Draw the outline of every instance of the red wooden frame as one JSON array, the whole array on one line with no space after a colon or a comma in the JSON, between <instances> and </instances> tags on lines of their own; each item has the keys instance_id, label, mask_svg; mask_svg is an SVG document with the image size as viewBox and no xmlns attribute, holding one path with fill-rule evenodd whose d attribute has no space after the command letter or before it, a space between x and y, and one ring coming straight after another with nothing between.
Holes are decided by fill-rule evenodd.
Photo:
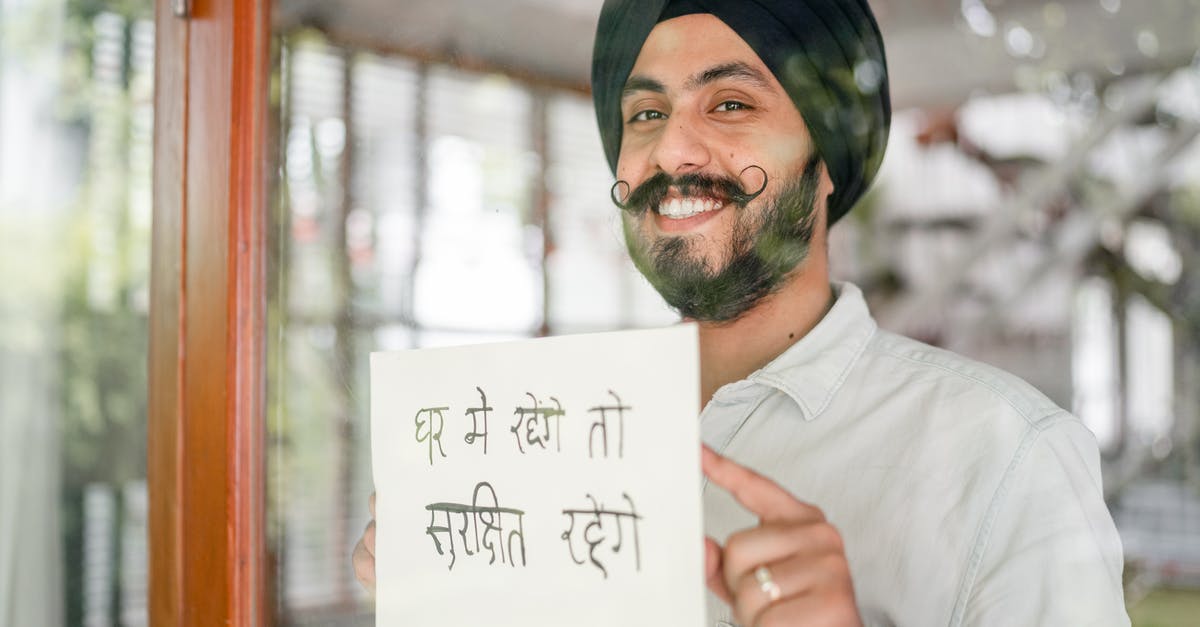
<instances>
[{"instance_id":1,"label":"red wooden frame","mask_svg":"<svg viewBox=\"0 0 1200 627\"><path fill-rule=\"evenodd\" d=\"M193 0L190 18L175 17L172 0L156 1L155 155L149 370L148 471L150 506L150 618L153 625L259 625L267 623L264 468L264 379L267 135L269 52L269 3L253 0Z\"/></svg>"}]
</instances>

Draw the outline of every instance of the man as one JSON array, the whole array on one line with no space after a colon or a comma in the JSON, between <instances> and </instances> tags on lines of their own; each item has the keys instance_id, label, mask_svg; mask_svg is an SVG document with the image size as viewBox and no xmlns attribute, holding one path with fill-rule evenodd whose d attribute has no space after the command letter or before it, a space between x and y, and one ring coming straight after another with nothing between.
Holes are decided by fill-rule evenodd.
<instances>
[{"instance_id":1,"label":"man","mask_svg":"<svg viewBox=\"0 0 1200 627\"><path fill-rule=\"evenodd\" d=\"M719 625L1128 625L1122 598L1120 541L1102 499L1097 446L1082 424L1020 380L997 370L877 329L857 288L828 280L826 230L858 200L879 167L890 119L885 60L877 27L865 0L608 0L601 15L593 64L593 90L602 139L617 180L613 201L621 208L626 241L635 264L671 305L700 326L704 490L709 617ZM355 551L355 567L365 584L373 583L373 526Z\"/></svg>"}]
</instances>

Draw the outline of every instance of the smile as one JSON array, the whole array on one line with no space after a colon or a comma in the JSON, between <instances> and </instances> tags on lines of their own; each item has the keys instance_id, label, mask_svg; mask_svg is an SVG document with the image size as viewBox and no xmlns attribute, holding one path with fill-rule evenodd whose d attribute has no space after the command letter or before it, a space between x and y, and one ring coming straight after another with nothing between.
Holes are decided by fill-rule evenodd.
<instances>
[{"instance_id":1,"label":"smile","mask_svg":"<svg viewBox=\"0 0 1200 627\"><path fill-rule=\"evenodd\" d=\"M722 207L723 203L715 199L709 198L670 198L662 202L656 209L661 216L672 219L683 219L692 217L702 213L714 211Z\"/></svg>"}]
</instances>

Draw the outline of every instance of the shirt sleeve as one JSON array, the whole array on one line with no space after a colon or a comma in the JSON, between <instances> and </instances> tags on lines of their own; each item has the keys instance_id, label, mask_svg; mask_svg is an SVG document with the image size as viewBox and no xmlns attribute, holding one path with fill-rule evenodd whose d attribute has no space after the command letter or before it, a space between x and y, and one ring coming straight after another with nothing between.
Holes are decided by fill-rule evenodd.
<instances>
[{"instance_id":1,"label":"shirt sleeve","mask_svg":"<svg viewBox=\"0 0 1200 627\"><path fill-rule=\"evenodd\" d=\"M969 626L1025 625L1128 626L1130 622L1124 604L1122 581L1123 556L1120 538L1103 499L1098 449L1094 436L1075 417L1062 412L1033 425L1014 458L996 494L996 503L979 536L978 564L973 583L967 592L958 624Z\"/></svg>"}]
</instances>

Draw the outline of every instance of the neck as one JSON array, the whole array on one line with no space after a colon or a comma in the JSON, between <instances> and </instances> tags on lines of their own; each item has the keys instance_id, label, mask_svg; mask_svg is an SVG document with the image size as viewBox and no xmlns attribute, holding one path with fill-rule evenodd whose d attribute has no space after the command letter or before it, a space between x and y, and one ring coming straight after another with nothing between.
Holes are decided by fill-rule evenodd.
<instances>
[{"instance_id":1,"label":"neck","mask_svg":"<svg viewBox=\"0 0 1200 627\"><path fill-rule=\"evenodd\" d=\"M764 299L741 317L730 323L701 322L699 326L699 346L701 370L701 406L705 407L719 387L743 379L768 363L809 332L824 316L832 302L832 292L823 255L818 255L819 263L810 268L807 260L780 290Z\"/></svg>"}]
</instances>

